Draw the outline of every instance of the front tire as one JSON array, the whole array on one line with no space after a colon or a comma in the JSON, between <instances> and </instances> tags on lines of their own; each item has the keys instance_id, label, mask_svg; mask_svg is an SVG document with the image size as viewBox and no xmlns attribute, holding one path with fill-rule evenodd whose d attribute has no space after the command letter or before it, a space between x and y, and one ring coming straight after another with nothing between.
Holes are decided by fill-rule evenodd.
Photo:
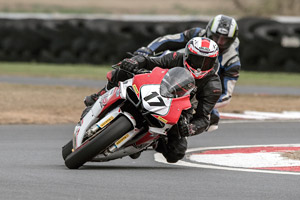
<instances>
[{"instance_id":1,"label":"front tire","mask_svg":"<svg viewBox=\"0 0 300 200\"><path fill-rule=\"evenodd\" d=\"M90 141L89 141L82 146L80 147L68 156L66 157L65 161L65 165L70 169L77 169L83 165L85 163L90 160L98 154L103 151L110 145L115 141L131 130L133 127L131 122L124 116L120 116L120 117L116 119L113 123L103 130L103 131Z\"/></svg>"},{"instance_id":2,"label":"front tire","mask_svg":"<svg viewBox=\"0 0 300 200\"><path fill-rule=\"evenodd\" d=\"M62 147L62 156L65 161L66 157L72 153L73 145L73 140L70 140L67 144Z\"/></svg>"}]
</instances>

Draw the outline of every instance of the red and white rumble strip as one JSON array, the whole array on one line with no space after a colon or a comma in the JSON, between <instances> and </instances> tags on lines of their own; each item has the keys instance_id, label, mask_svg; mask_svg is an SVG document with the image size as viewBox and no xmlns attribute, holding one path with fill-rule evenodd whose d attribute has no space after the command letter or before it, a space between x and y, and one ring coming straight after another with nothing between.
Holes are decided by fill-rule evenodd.
<instances>
[{"instance_id":1,"label":"red and white rumble strip","mask_svg":"<svg viewBox=\"0 0 300 200\"><path fill-rule=\"evenodd\" d=\"M300 144L284 144L280 145L263 145L241 146L233 146L211 147L188 149L185 161L181 160L176 163L171 164L174 165L178 165L191 167L216 169L236 171L255 172L278 174L300 175L300 160L290 159L281 155L286 152L300 151ZM266 112L246 111L242 114L230 113L220 113L221 119L231 119L227 122L232 123L236 120L289 120L287 119L296 120L300 120L300 112L296 111L295 112L287 111L280 113ZM168 164L165 159L161 154L157 153L154 156L156 161ZM219 123L226 123L226 120L222 122Z\"/></svg>"},{"instance_id":2,"label":"red and white rumble strip","mask_svg":"<svg viewBox=\"0 0 300 200\"><path fill-rule=\"evenodd\" d=\"M283 174L300 175L300 160L295 160L286 158L281 155L286 152L300 151L300 144L283 144L281 145L265 145L243 146L234 146L212 147L202 148L188 149L186 156L186 161L180 161L173 164L183 166L203 168L217 169L237 171L270 173ZM167 163L161 154L156 153L155 156L155 160L159 162Z\"/></svg>"},{"instance_id":3,"label":"red and white rumble strip","mask_svg":"<svg viewBox=\"0 0 300 200\"><path fill-rule=\"evenodd\" d=\"M291 152L300 150L300 145L296 146L275 146L246 147L242 148L230 148L224 149L208 150L197 153L193 153L189 155L189 159L196 162L201 163L206 163L216 165L220 165L224 166L245 168L258 169L264 169L286 171L300 171L300 160L295 160L284 157L281 155L285 152Z\"/></svg>"}]
</instances>

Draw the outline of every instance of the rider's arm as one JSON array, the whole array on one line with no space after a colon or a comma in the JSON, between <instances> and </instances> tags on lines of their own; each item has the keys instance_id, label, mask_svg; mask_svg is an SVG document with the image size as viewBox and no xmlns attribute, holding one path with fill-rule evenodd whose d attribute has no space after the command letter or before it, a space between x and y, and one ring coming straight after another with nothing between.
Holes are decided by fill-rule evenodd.
<instances>
[{"instance_id":1,"label":"rider's arm","mask_svg":"<svg viewBox=\"0 0 300 200\"><path fill-rule=\"evenodd\" d=\"M183 54L181 53L173 52L160 57L150 57L139 55L132 57L132 59L136 60L138 63L138 68L142 68L146 69L151 70L156 67L167 68L172 68L178 66L183 66Z\"/></svg>"},{"instance_id":2,"label":"rider's arm","mask_svg":"<svg viewBox=\"0 0 300 200\"><path fill-rule=\"evenodd\" d=\"M212 77L210 81L205 84L203 88L198 88L197 91L196 98L198 102L197 108L192 120L190 124L192 129L192 135L199 134L206 130L208 127L210 122L209 119L210 114L212 111L221 94L222 89L221 87L221 83L219 78L217 75Z\"/></svg>"},{"instance_id":3,"label":"rider's arm","mask_svg":"<svg viewBox=\"0 0 300 200\"><path fill-rule=\"evenodd\" d=\"M170 50L173 51L184 48L187 42L194 37L203 35L203 30L205 29L197 28L191 28L193 29L189 29L181 33L166 35L158 38L151 42L147 47L152 50L153 54L157 53L162 52L166 50Z\"/></svg>"},{"instance_id":4,"label":"rider's arm","mask_svg":"<svg viewBox=\"0 0 300 200\"><path fill-rule=\"evenodd\" d=\"M215 108L219 108L224 107L229 104L230 101L233 94L234 88L237 81L239 77L240 63L241 62L235 62L228 67L224 73L223 79L222 80L223 88L223 92L218 101L215 107Z\"/></svg>"},{"instance_id":5,"label":"rider's arm","mask_svg":"<svg viewBox=\"0 0 300 200\"><path fill-rule=\"evenodd\" d=\"M238 48L233 48L230 50L225 54L224 53L225 58L222 63L224 67L223 68L220 72L220 76L222 80L223 91L215 107L216 108L220 108L225 106L228 105L232 97L235 85L239 77L239 73L241 66L241 65L238 53Z\"/></svg>"}]
</instances>

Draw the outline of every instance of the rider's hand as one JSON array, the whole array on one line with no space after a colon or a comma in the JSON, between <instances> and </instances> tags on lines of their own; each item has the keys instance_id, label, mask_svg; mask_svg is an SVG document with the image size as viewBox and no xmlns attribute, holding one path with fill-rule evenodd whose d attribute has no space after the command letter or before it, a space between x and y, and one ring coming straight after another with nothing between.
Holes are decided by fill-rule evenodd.
<instances>
[{"instance_id":1,"label":"rider's hand","mask_svg":"<svg viewBox=\"0 0 300 200\"><path fill-rule=\"evenodd\" d=\"M189 136L189 122L188 118L182 115L179 120L178 123L178 128L180 135L184 137Z\"/></svg>"},{"instance_id":2,"label":"rider's hand","mask_svg":"<svg viewBox=\"0 0 300 200\"><path fill-rule=\"evenodd\" d=\"M139 66L137 61L133 59L129 58L127 58L123 60L120 65L120 68L130 72L135 73L139 70Z\"/></svg>"},{"instance_id":3,"label":"rider's hand","mask_svg":"<svg viewBox=\"0 0 300 200\"><path fill-rule=\"evenodd\" d=\"M150 48L146 47L142 47L138 49L132 54L137 55L149 56L153 55L153 52Z\"/></svg>"},{"instance_id":4,"label":"rider's hand","mask_svg":"<svg viewBox=\"0 0 300 200\"><path fill-rule=\"evenodd\" d=\"M192 114L192 109L189 110L184 112L183 112L178 122L178 128L180 135L184 137L191 136L195 134L195 127L194 125L190 123L192 119L193 115Z\"/></svg>"},{"instance_id":5,"label":"rider's hand","mask_svg":"<svg viewBox=\"0 0 300 200\"><path fill-rule=\"evenodd\" d=\"M182 137L187 137L191 136L196 135L196 129L194 124L186 124L182 123L184 124L178 124L178 126L179 132Z\"/></svg>"}]
</instances>

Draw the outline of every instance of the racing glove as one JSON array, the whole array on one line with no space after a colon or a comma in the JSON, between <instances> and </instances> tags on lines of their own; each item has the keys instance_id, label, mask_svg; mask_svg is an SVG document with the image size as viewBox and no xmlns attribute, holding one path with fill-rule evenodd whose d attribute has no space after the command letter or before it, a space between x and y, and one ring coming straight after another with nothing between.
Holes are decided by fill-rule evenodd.
<instances>
[{"instance_id":1,"label":"racing glove","mask_svg":"<svg viewBox=\"0 0 300 200\"><path fill-rule=\"evenodd\" d=\"M153 55L153 52L150 48L146 47L142 47L138 49L134 52L134 55L138 55L149 56Z\"/></svg>"},{"instance_id":2,"label":"racing glove","mask_svg":"<svg viewBox=\"0 0 300 200\"><path fill-rule=\"evenodd\" d=\"M182 137L191 136L193 131L192 131L190 126L190 122L192 118L192 114L187 112L183 112L178 122L178 130L180 134Z\"/></svg>"},{"instance_id":3,"label":"racing glove","mask_svg":"<svg viewBox=\"0 0 300 200\"><path fill-rule=\"evenodd\" d=\"M137 73L139 69L139 65L137 61L131 58L127 58L125 59L121 62L120 67L122 69L133 73Z\"/></svg>"},{"instance_id":4,"label":"racing glove","mask_svg":"<svg viewBox=\"0 0 300 200\"><path fill-rule=\"evenodd\" d=\"M199 131L199 129L196 125L191 123L192 124L179 125L179 131L181 136L183 137L187 137L196 135L201 133L204 131Z\"/></svg>"}]
</instances>

